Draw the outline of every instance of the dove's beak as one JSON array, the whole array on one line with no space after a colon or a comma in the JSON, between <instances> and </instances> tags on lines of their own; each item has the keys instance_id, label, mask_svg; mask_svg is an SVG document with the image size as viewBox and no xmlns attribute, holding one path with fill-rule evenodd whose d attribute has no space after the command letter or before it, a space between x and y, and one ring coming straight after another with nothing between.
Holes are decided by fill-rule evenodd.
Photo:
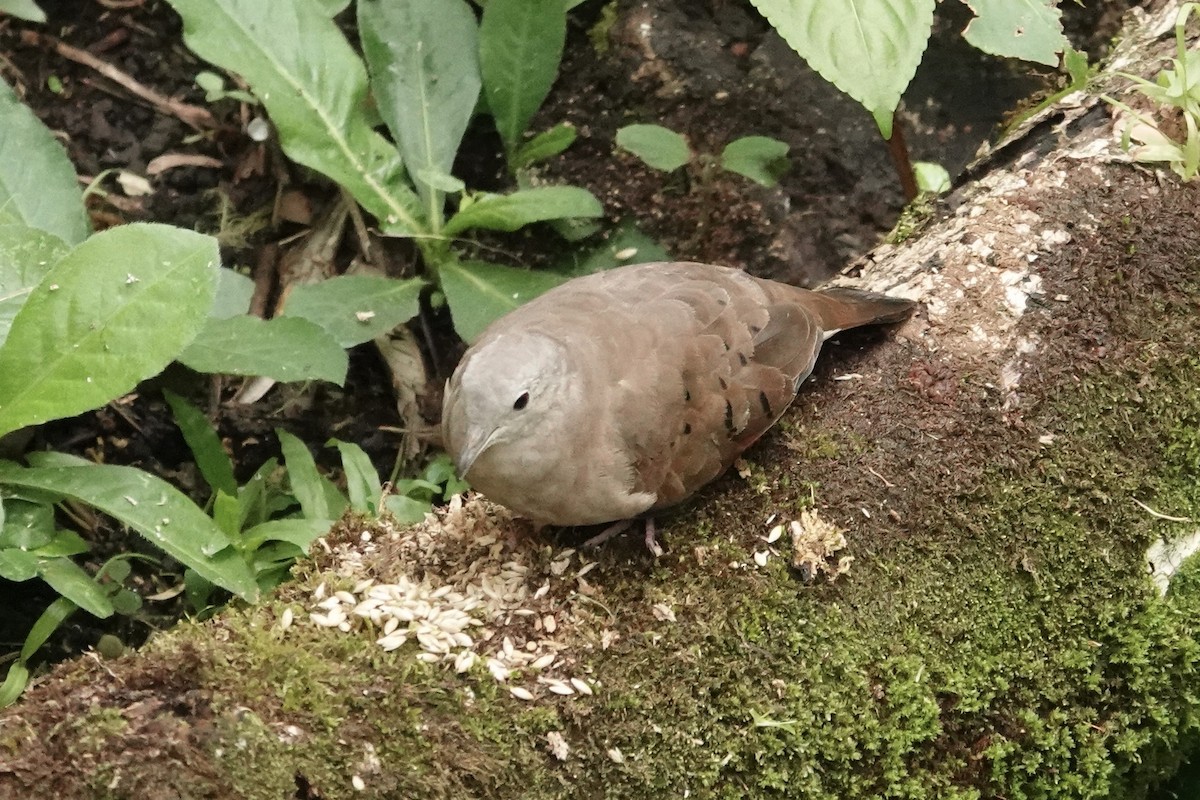
<instances>
[{"instance_id":1,"label":"dove's beak","mask_svg":"<svg viewBox=\"0 0 1200 800\"><path fill-rule=\"evenodd\" d=\"M478 457L490 446L498 433L498 428L491 431L476 430L470 432L462 449L453 454L454 461L458 475L461 479L466 479L469 471Z\"/></svg>"}]
</instances>

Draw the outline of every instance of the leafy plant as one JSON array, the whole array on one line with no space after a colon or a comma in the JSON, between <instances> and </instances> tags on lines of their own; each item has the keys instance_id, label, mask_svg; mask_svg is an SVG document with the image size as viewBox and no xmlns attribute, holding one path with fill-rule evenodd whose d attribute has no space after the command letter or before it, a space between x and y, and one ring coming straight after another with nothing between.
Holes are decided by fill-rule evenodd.
<instances>
[{"instance_id":1,"label":"leafy plant","mask_svg":"<svg viewBox=\"0 0 1200 800\"><path fill-rule=\"evenodd\" d=\"M1122 128L1122 147L1138 161L1165 163L1185 181L1194 178L1200 170L1200 48L1187 49L1186 24L1191 13L1200 7L1198 3L1185 3L1180 7L1175 23L1176 57L1171 60L1173 68L1160 70L1154 82L1126 73L1116 73L1134 82L1134 89L1159 105L1161 110L1173 109L1177 121L1182 123L1181 140L1163 130L1164 123L1172 122L1164 116L1157 120L1139 113L1126 104L1104 94L1103 99L1126 112L1129 116Z\"/></svg>"},{"instance_id":2,"label":"leafy plant","mask_svg":"<svg viewBox=\"0 0 1200 800\"><path fill-rule=\"evenodd\" d=\"M914 75L931 34L935 0L751 0L784 40L824 78L857 101L873 116L884 139L891 139L894 113L904 91ZM967 41L984 52L1055 66L1066 44L1055 0L964 0L976 15L963 33Z\"/></svg>"},{"instance_id":3,"label":"leafy plant","mask_svg":"<svg viewBox=\"0 0 1200 800\"><path fill-rule=\"evenodd\" d=\"M495 121L513 171L562 151L575 137L572 129L560 125L526 142L524 132L555 78L565 35L566 4L561 0L489 0L480 23L464 0L431 3L420 0L358 0L357 13L364 63L317 0L296 0L281 6L246 0L170 0L184 21L185 41L203 58L241 75L262 102L277 128L283 151L295 161L324 174L345 188L376 219L383 234L412 239L426 271L419 286L431 285L444 291L457 330L468 340L476 330L481 307L498 314L517 306L510 287L520 285L519 298L528 298L554 284L543 274L459 257L453 239L477 230L512 231L536 222L600 217L603 209L589 191L573 186L524 186L504 195L472 191L451 173L463 134L482 97ZM366 102L370 93L392 140L379 134ZM448 291L446 276L467 277Z\"/></svg>"},{"instance_id":4,"label":"leafy plant","mask_svg":"<svg viewBox=\"0 0 1200 800\"><path fill-rule=\"evenodd\" d=\"M789 165L786 157L789 147L786 143L769 137L757 136L742 137L727 144L719 156L694 152L684 136L663 126L651 124L634 124L618 129L615 139L617 146L636 156L649 166L660 171L672 172L688 164L696 164L703 181L717 168L739 174L767 187L774 186Z\"/></svg>"}]
</instances>

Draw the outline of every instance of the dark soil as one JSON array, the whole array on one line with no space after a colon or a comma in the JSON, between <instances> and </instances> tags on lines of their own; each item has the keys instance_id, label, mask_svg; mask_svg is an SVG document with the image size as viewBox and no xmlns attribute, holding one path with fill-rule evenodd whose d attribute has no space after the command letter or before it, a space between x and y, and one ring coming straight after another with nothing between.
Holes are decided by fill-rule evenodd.
<instances>
[{"instance_id":1,"label":"dark soil","mask_svg":"<svg viewBox=\"0 0 1200 800\"><path fill-rule=\"evenodd\" d=\"M561 80L534 125L538 130L568 119L581 134L573 149L545 168L545 178L582 184L601 198L612 222L629 217L677 258L742 266L759 274L803 284L818 283L873 247L894 222L903 202L889 161L870 116L814 75L746 3L729 0L652 0L638 4L623 2L600 55L588 35L600 21L600 4L586 3L573 19ZM271 147L256 144L243 135L242 110L229 100L212 106L223 126L200 136L177 118L159 114L119 86L21 35L24 22L0 19L0 72L63 142L84 183L113 168L145 175L151 160L169 151L212 156L220 168L177 167L155 177L151 195L126 198L110 174L101 184L111 195L90 199L95 227L150 219L218 234L228 264L257 264L260 248L295 234L301 227L287 222L246 232L231 231L225 220L271 211L281 184L301 188L318 208L333 195L328 186L312 186ZM245 477L274 452L272 430L284 426L319 450L332 433L363 445L386 475L395 456L395 438L380 428L401 426L375 354L365 351L355 356L347 386L279 390L251 408L221 404L237 387L212 385L183 371L163 377L209 408ZM914 158L938 161L956 174L1014 104L1044 83L1019 66L986 58L960 44L961 19L946 17L900 114ZM204 67L181 43L179 20L165 3L153 1L118 10L72 0L42 0L51 22L36 28L107 61L161 93L205 105L192 77ZM31 447L72 451L102 462L139 465L201 495L187 451L157 392L160 381L119 404L40 428ZM612 147L616 128L634 122L658 122L686 134L696 151L716 153L731 139L752 134L779 137L792 146L792 168L778 189L764 189L734 175L657 174ZM46 652L55 659L89 646L105 631L133 644L181 611L177 600L102 627L77 615ZM0 586L0 656L18 649L27 629L55 594L38 582ZM911 368L909 392L959 410L984 390L929 363ZM481 122L468 136L459 171L480 187L499 182L495 139ZM873 422L873 439L884 425L908 460L892 465L921 472L920 435L906 433L903 391L891 416ZM108 555L144 546L99 518L88 534L95 550L85 567L94 570ZM831 370L854 371L876 332L849 336L818 369L818 381ZM537 230L515 246L529 263L548 263L565 250ZM175 577L172 565L137 567L132 587L151 594ZM1104 325L1084 322L1071 334L1105 347ZM964 423L962 414L947 414L946 435ZM435 319L437 341L448 339L444 320ZM439 343L441 371L452 366ZM859 488L845 485L847 499ZM1106 24L1115 22L1107 3Z\"/></svg>"}]
</instances>

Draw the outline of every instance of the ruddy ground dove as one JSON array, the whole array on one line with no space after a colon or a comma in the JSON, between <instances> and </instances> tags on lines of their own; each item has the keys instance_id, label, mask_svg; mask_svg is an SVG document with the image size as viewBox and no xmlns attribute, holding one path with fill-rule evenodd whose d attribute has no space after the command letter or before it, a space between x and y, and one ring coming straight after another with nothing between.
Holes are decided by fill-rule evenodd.
<instances>
[{"instance_id":1,"label":"ruddy ground dove","mask_svg":"<svg viewBox=\"0 0 1200 800\"><path fill-rule=\"evenodd\" d=\"M913 301L847 289L811 291L751 276L739 270L705 264L672 262L631 265L572 279L496 320L468 350L446 387L443 411L444 441L462 476L485 496L540 524L575 526L629 519L678 503L722 473L782 415L811 371L824 340L836 331L865 324L898 322L912 313Z\"/></svg>"}]
</instances>

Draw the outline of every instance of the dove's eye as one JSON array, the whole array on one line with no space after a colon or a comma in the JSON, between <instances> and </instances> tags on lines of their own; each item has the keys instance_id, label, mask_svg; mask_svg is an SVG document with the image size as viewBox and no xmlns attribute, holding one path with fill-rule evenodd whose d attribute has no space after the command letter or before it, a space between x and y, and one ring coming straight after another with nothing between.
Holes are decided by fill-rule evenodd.
<instances>
[{"instance_id":1,"label":"dove's eye","mask_svg":"<svg viewBox=\"0 0 1200 800\"><path fill-rule=\"evenodd\" d=\"M528 392L523 392L516 400L513 405L513 409L518 411L524 409L527 405L530 398Z\"/></svg>"}]
</instances>

